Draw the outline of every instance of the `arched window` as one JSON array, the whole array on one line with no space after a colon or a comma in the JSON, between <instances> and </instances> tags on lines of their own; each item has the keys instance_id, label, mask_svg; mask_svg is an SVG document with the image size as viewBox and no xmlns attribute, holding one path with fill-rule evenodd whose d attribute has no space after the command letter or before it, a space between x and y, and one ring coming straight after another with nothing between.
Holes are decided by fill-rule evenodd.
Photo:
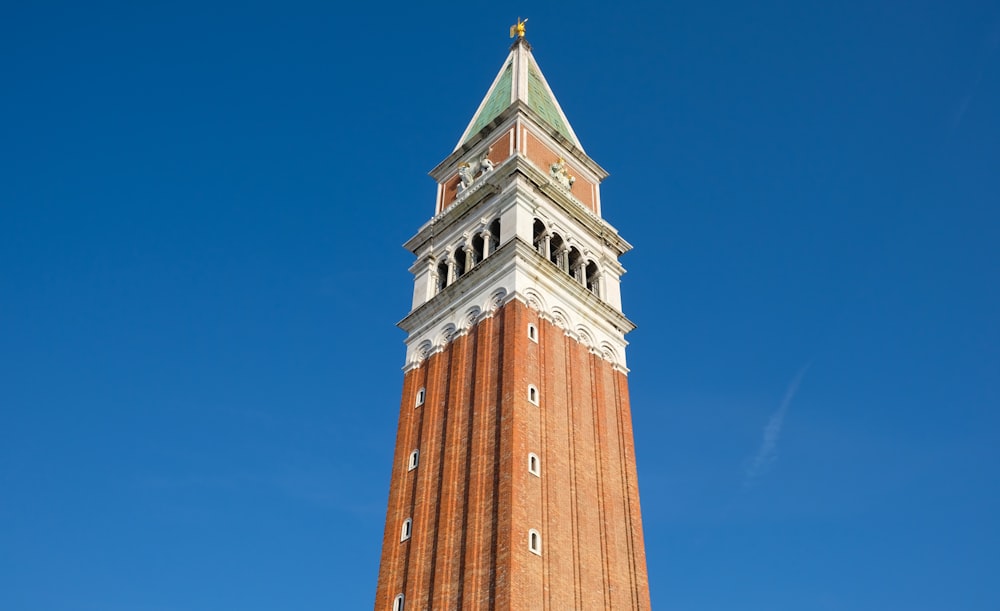
<instances>
[{"instance_id":1,"label":"arched window","mask_svg":"<svg viewBox=\"0 0 1000 611\"><path fill-rule=\"evenodd\" d=\"M566 271L570 274L569 275L582 284L584 284L583 271L583 260L580 251L575 247L571 247L569 251Z\"/></svg>"},{"instance_id":2,"label":"arched window","mask_svg":"<svg viewBox=\"0 0 1000 611\"><path fill-rule=\"evenodd\" d=\"M455 277L457 278L465 274L472 265L468 265L468 257L464 246L460 246L455 251L455 255L454 255L456 267Z\"/></svg>"},{"instance_id":3,"label":"arched window","mask_svg":"<svg viewBox=\"0 0 1000 611\"><path fill-rule=\"evenodd\" d=\"M536 529L531 529L528 536L529 550L536 555L541 555L542 551L542 546L540 533Z\"/></svg>"},{"instance_id":4,"label":"arched window","mask_svg":"<svg viewBox=\"0 0 1000 611\"><path fill-rule=\"evenodd\" d=\"M531 403L535 405L539 405L539 393L537 388L533 385L529 385L528 390L528 399Z\"/></svg>"},{"instance_id":5,"label":"arched window","mask_svg":"<svg viewBox=\"0 0 1000 611\"><path fill-rule=\"evenodd\" d=\"M393 602L392 611L404 611L404 606L405 598L404 594L400 593L395 597Z\"/></svg>"},{"instance_id":6,"label":"arched window","mask_svg":"<svg viewBox=\"0 0 1000 611\"><path fill-rule=\"evenodd\" d=\"M538 334L537 327L533 324L529 322L527 330L528 336L530 340L536 343L538 342Z\"/></svg>"},{"instance_id":7,"label":"arched window","mask_svg":"<svg viewBox=\"0 0 1000 611\"><path fill-rule=\"evenodd\" d=\"M585 268L586 288L597 296L600 296L599 283L599 274L597 264L588 260Z\"/></svg>"},{"instance_id":8,"label":"arched window","mask_svg":"<svg viewBox=\"0 0 1000 611\"><path fill-rule=\"evenodd\" d=\"M401 528L400 541L402 542L407 540L411 538L412 532L412 518L407 518L403 523Z\"/></svg>"},{"instance_id":9,"label":"arched window","mask_svg":"<svg viewBox=\"0 0 1000 611\"><path fill-rule=\"evenodd\" d=\"M543 256L547 256L545 249L545 224L540 220L535 217L533 224L533 245L538 253Z\"/></svg>"},{"instance_id":10,"label":"arched window","mask_svg":"<svg viewBox=\"0 0 1000 611\"><path fill-rule=\"evenodd\" d=\"M473 259L472 266L484 259L484 240L482 234L475 234L471 241L474 260Z\"/></svg>"},{"instance_id":11,"label":"arched window","mask_svg":"<svg viewBox=\"0 0 1000 611\"><path fill-rule=\"evenodd\" d=\"M501 234L501 225L499 219L495 219L489 226L489 230L491 239L490 252L494 252L499 245Z\"/></svg>"},{"instance_id":12,"label":"arched window","mask_svg":"<svg viewBox=\"0 0 1000 611\"><path fill-rule=\"evenodd\" d=\"M438 292L447 287L448 281L448 265L446 261L442 261L437 266L437 288Z\"/></svg>"},{"instance_id":13,"label":"arched window","mask_svg":"<svg viewBox=\"0 0 1000 611\"><path fill-rule=\"evenodd\" d=\"M565 246L563 239L558 234L552 233L550 239L550 253L549 260L558 267L564 269L563 263Z\"/></svg>"},{"instance_id":14,"label":"arched window","mask_svg":"<svg viewBox=\"0 0 1000 611\"><path fill-rule=\"evenodd\" d=\"M528 471L535 476L540 477L540 461L537 455L533 453L528 453Z\"/></svg>"},{"instance_id":15,"label":"arched window","mask_svg":"<svg viewBox=\"0 0 1000 611\"><path fill-rule=\"evenodd\" d=\"M419 458L419 450L414 449L409 456L407 465L408 471L412 471L414 469L418 466Z\"/></svg>"},{"instance_id":16,"label":"arched window","mask_svg":"<svg viewBox=\"0 0 1000 611\"><path fill-rule=\"evenodd\" d=\"M425 398L425 388L421 387L417 393L415 402L415 406L418 407L424 404Z\"/></svg>"}]
</instances>

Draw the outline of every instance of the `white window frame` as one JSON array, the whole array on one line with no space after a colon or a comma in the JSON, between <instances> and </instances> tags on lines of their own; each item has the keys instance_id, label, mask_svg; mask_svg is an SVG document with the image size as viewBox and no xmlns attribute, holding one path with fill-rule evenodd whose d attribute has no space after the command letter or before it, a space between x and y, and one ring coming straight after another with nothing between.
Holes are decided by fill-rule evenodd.
<instances>
[{"instance_id":1,"label":"white window frame","mask_svg":"<svg viewBox=\"0 0 1000 611\"><path fill-rule=\"evenodd\" d=\"M407 467L407 471L411 471L418 467L419 461L419 449L414 449L410 454L408 460Z\"/></svg>"},{"instance_id":2,"label":"white window frame","mask_svg":"<svg viewBox=\"0 0 1000 611\"><path fill-rule=\"evenodd\" d=\"M539 396L540 394L536 386L532 385L528 385L528 398L529 402L537 406L539 405Z\"/></svg>"},{"instance_id":3,"label":"white window frame","mask_svg":"<svg viewBox=\"0 0 1000 611\"><path fill-rule=\"evenodd\" d=\"M542 556L542 545L541 534L535 529L530 529L528 535L528 547L530 552L539 556Z\"/></svg>"},{"instance_id":4,"label":"white window frame","mask_svg":"<svg viewBox=\"0 0 1000 611\"><path fill-rule=\"evenodd\" d=\"M392 611L404 611L405 599L404 594L400 593L394 598L392 607Z\"/></svg>"},{"instance_id":5,"label":"white window frame","mask_svg":"<svg viewBox=\"0 0 1000 611\"><path fill-rule=\"evenodd\" d=\"M415 407L418 407L424 404L426 396L426 392L425 387L421 387L417 392L416 396Z\"/></svg>"},{"instance_id":6,"label":"white window frame","mask_svg":"<svg viewBox=\"0 0 1000 611\"><path fill-rule=\"evenodd\" d=\"M412 518L408 518L403 521L400 533L400 542L406 541L410 539L412 535Z\"/></svg>"},{"instance_id":7,"label":"white window frame","mask_svg":"<svg viewBox=\"0 0 1000 611\"><path fill-rule=\"evenodd\" d=\"M530 322L528 325L528 331L527 331L529 339L533 342L537 344L538 342L538 331L537 326Z\"/></svg>"},{"instance_id":8,"label":"white window frame","mask_svg":"<svg viewBox=\"0 0 1000 611\"><path fill-rule=\"evenodd\" d=\"M540 460L538 456L534 453L528 453L528 472L537 477L540 477Z\"/></svg>"}]
</instances>

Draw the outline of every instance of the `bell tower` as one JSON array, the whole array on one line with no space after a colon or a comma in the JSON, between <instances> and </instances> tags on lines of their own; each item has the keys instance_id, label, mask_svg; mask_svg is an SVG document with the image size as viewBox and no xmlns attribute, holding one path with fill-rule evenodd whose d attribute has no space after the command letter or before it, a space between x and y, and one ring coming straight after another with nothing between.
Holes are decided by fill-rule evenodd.
<instances>
[{"instance_id":1,"label":"bell tower","mask_svg":"<svg viewBox=\"0 0 1000 611\"><path fill-rule=\"evenodd\" d=\"M624 270L617 259L632 247L601 216L600 184L608 174L586 154L539 68L520 22L511 30L516 41L453 152L430 173L437 183L435 215L404 245L415 254L412 311L398 324L407 334L403 389L375 605L375 611L542 610L648 610L650 606L627 379L625 335L635 327L623 314L619 284Z\"/></svg>"}]
</instances>

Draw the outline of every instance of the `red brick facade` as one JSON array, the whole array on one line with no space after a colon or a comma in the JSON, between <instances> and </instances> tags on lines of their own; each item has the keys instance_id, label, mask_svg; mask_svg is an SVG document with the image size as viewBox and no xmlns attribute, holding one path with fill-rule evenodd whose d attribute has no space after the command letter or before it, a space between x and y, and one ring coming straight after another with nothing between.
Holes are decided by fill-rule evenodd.
<instances>
[{"instance_id":1,"label":"red brick facade","mask_svg":"<svg viewBox=\"0 0 1000 611\"><path fill-rule=\"evenodd\" d=\"M574 197L592 212L599 213L597 205L597 184L587 178L585 173L577 167L574 161L567 159L546 145L537 137L524 128L507 130L491 141L488 158L497 166L510 157L510 150L514 149L519 151L537 167L545 173L548 173L550 166L562 157L567 166L570 174L576 179L570 190ZM458 193L459 175L453 174L441 183L440 197L437 206L437 212L441 212L457 199ZM517 134L521 134L520 141Z\"/></svg>"},{"instance_id":2,"label":"red brick facade","mask_svg":"<svg viewBox=\"0 0 1000 611\"><path fill-rule=\"evenodd\" d=\"M500 610L646 610L650 608L626 375L517 300L511 301L405 375L375 607L375 611L390 611L396 594L405 593L405 611ZM529 530L541 533L541 555L529 550ZM540 477L528 472L529 452L540 458ZM412 518L412 537L400 542L403 522ZM408 459L413 450L419 450L419 466L408 471ZM538 389L538 406L529 401L529 384ZM528 336L528 324L537 326L537 343ZM424 389L424 404L416 406L419 389Z\"/></svg>"},{"instance_id":3,"label":"red brick facade","mask_svg":"<svg viewBox=\"0 0 1000 611\"><path fill-rule=\"evenodd\" d=\"M576 179L571 189L573 196L591 211L597 213L596 198L597 185L584 177L583 173L575 166L574 162L548 147L538 138L524 129L524 143L523 148L526 157L532 161L537 167L548 173L550 166L562 157L571 175Z\"/></svg>"},{"instance_id":4,"label":"red brick facade","mask_svg":"<svg viewBox=\"0 0 1000 611\"><path fill-rule=\"evenodd\" d=\"M515 129L510 129L493 139L489 146L489 152L487 156L494 165L498 165L510 157L511 151L514 147L515 143ZM458 186L460 179L457 173L442 183L441 195L437 205L437 211L438 213L456 200L458 193Z\"/></svg>"}]
</instances>

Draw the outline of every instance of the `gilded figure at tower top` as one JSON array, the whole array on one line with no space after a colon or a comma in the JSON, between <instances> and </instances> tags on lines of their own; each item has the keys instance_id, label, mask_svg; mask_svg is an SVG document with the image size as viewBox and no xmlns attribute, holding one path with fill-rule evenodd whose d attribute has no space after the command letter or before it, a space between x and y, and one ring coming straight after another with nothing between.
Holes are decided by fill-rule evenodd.
<instances>
[{"instance_id":1,"label":"gilded figure at tower top","mask_svg":"<svg viewBox=\"0 0 1000 611\"><path fill-rule=\"evenodd\" d=\"M519 17L515 25L510 26L510 32L509 37L512 38L525 38L525 25L528 19L522 21Z\"/></svg>"}]
</instances>

